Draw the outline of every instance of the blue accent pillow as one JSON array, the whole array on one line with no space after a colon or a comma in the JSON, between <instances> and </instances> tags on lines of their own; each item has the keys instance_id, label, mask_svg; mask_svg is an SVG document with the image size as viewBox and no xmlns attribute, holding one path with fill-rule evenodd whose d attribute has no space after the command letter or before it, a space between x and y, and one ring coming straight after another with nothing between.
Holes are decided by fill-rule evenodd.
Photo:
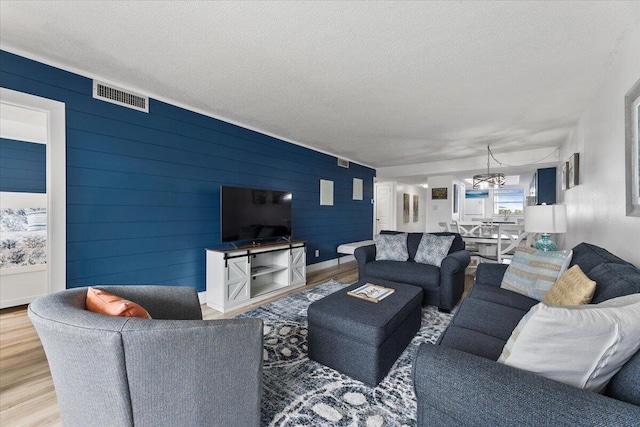
<instances>
[{"instance_id":1,"label":"blue accent pillow","mask_svg":"<svg viewBox=\"0 0 640 427\"><path fill-rule=\"evenodd\" d=\"M452 244L456 236L438 236L428 233L424 233L419 244L415 258L415 262L419 263L432 265L440 267L443 260L447 255Z\"/></svg>"},{"instance_id":2,"label":"blue accent pillow","mask_svg":"<svg viewBox=\"0 0 640 427\"><path fill-rule=\"evenodd\" d=\"M374 240L376 247L376 261L380 260L401 261L407 261L409 257L407 246L407 233L402 233L398 234L379 234L374 236Z\"/></svg>"}]
</instances>

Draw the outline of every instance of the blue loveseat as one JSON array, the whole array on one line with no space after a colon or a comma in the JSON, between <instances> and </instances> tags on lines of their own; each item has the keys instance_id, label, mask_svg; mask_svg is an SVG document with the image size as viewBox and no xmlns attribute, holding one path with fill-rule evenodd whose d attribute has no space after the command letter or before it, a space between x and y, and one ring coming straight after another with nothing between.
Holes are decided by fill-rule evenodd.
<instances>
[{"instance_id":1,"label":"blue loveseat","mask_svg":"<svg viewBox=\"0 0 640 427\"><path fill-rule=\"evenodd\" d=\"M525 296L500 288L501 280L508 266L499 264L479 264L474 285L436 345L423 343L419 348L413 366L413 377L418 406L418 426L436 425L441 426L515 426L640 426L640 352L636 353L611 380L603 394L583 390L496 362L506 342L522 317L538 302ZM640 292L640 270L598 246L582 243L573 248L572 266L577 264L589 278L598 283L591 303L597 303L616 297Z\"/></svg>"},{"instance_id":2,"label":"blue loveseat","mask_svg":"<svg viewBox=\"0 0 640 427\"><path fill-rule=\"evenodd\" d=\"M423 235L423 233L407 233L407 246L409 257L408 261L400 261L376 260L376 245L370 245L357 248L354 253L358 266L359 280L368 279L380 279L404 283L421 287L423 291L423 305L437 305L441 311L448 312L453 308L460 298L464 290L464 280L465 270L470 261L470 255L465 249L465 244L459 233L437 232L432 234L438 236L455 236L448 253L442 262L440 267L415 262L414 258ZM400 232L392 231L382 231L381 234L400 234Z\"/></svg>"}]
</instances>

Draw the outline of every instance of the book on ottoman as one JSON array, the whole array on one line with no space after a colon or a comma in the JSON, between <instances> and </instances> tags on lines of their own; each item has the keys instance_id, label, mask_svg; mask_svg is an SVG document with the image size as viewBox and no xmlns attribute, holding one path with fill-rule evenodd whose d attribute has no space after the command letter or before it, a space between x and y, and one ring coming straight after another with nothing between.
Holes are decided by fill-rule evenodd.
<instances>
[{"instance_id":1,"label":"book on ottoman","mask_svg":"<svg viewBox=\"0 0 640 427\"><path fill-rule=\"evenodd\" d=\"M393 293L395 289L390 288L372 284L371 283L367 283L351 291L347 292L348 295L366 300L372 302L377 303Z\"/></svg>"}]
</instances>

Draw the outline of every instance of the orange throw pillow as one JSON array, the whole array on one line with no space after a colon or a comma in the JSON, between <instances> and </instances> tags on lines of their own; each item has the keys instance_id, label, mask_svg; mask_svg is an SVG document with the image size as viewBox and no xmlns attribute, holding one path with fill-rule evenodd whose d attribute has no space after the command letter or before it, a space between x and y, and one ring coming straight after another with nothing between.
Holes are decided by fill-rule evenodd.
<instances>
[{"instance_id":1,"label":"orange throw pillow","mask_svg":"<svg viewBox=\"0 0 640 427\"><path fill-rule=\"evenodd\" d=\"M149 314L143 307L136 303L127 300L123 298L95 288L90 287L87 289L86 306L88 310L96 313L114 316L127 317L135 317L147 319L152 319Z\"/></svg>"}]
</instances>

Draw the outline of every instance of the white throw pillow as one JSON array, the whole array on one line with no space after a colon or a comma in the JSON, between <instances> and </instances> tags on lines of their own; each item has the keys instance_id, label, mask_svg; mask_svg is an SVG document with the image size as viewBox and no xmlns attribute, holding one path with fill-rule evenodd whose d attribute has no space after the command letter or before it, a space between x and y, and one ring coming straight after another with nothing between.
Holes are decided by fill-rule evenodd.
<instances>
[{"instance_id":1,"label":"white throw pillow","mask_svg":"<svg viewBox=\"0 0 640 427\"><path fill-rule=\"evenodd\" d=\"M611 299L599 304L568 306L552 306L542 303L537 304L521 320L505 346L498 362L517 368L533 372L545 377L577 387L601 393L609 381L640 348L640 293Z\"/></svg>"}]
</instances>

